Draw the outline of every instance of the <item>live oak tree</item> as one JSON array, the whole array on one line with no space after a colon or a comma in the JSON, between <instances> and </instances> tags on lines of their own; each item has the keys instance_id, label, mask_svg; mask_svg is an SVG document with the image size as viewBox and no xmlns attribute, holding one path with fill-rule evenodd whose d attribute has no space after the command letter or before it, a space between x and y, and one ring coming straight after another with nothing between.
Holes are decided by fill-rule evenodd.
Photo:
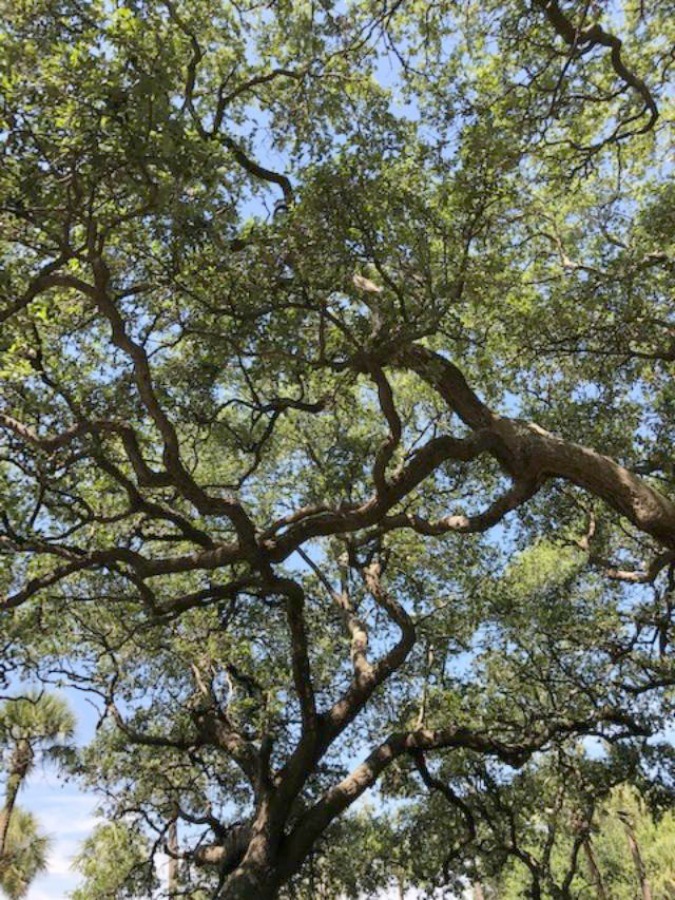
<instances>
[{"instance_id":1,"label":"live oak tree","mask_svg":"<svg viewBox=\"0 0 675 900\"><path fill-rule=\"evenodd\" d=\"M530 759L562 752L585 737L645 760L671 717L675 502L671 500L675 340L670 294L674 265L668 91L674 33L673 4L558 2L219 2L28 0L2 3L1 90L2 515L3 673L69 684L98 698L101 722L80 771L107 799L108 810L148 836L150 852L174 858L177 896L236 898L312 895L312 872L330 864L328 852L375 840L365 810L349 811L366 794L397 866L399 814L416 814L431 881L454 876L434 848L447 817L456 822L455 842L473 839L462 817L478 766L506 785ZM361 890L374 890L396 872L364 866ZM662 754L643 771L669 788L668 758Z\"/></svg>"}]
</instances>

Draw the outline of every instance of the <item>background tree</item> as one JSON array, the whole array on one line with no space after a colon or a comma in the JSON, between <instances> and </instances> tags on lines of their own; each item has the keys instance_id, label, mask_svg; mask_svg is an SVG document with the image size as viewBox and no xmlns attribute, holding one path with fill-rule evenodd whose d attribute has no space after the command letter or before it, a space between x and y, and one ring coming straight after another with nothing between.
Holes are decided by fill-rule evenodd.
<instances>
[{"instance_id":1,"label":"background tree","mask_svg":"<svg viewBox=\"0 0 675 900\"><path fill-rule=\"evenodd\" d=\"M152 855L147 841L143 836L122 822L100 824L85 842L72 866L84 877L81 885L71 894L72 900L131 900L150 897L159 885L152 864Z\"/></svg>"},{"instance_id":2,"label":"background tree","mask_svg":"<svg viewBox=\"0 0 675 900\"><path fill-rule=\"evenodd\" d=\"M32 692L25 695L7 699L0 709L0 745L3 755L3 766L5 782L3 804L0 810L0 868L11 854L9 849L11 824L15 813L17 796L39 756L45 759L59 760L65 748L64 742L72 738L75 726L75 720L66 702L57 695ZM30 830L32 821L28 813L20 813L20 821ZM15 834L15 840L22 831L20 827Z\"/></svg>"},{"instance_id":3,"label":"background tree","mask_svg":"<svg viewBox=\"0 0 675 900\"><path fill-rule=\"evenodd\" d=\"M446 821L426 811L454 796L452 845L470 843L503 818L494 798L523 789L527 763L592 737L667 795L672 761L655 741L672 719L672 610L675 522L672 494L673 200L668 159L673 32L672 4L545 2L250 3L198 0L182 10L168 0L131 0L126 4L33 1L2 6L2 368L2 512L3 672L70 682L98 699L101 719L93 744L82 752L82 771L113 817L147 832L151 852L165 847L175 821L185 891L259 900L303 888L329 835L371 839L347 811L367 792L425 830L413 876L420 885L458 877L438 856ZM530 823L517 816L512 844L527 847Z\"/></svg>"},{"instance_id":4,"label":"background tree","mask_svg":"<svg viewBox=\"0 0 675 900\"><path fill-rule=\"evenodd\" d=\"M37 820L30 812L14 807L5 841L3 862L0 866L0 889L9 900L20 900L27 895L31 883L35 877L47 870L50 845L50 839L39 831Z\"/></svg>"},{"instance_id":5,"label":"background tree","mask_svg":"<svg viewBox=\"0 0 675 900\"><path fill-rule=\"evenodd\" d=\"M533 834L541 835L540 846L548 839L552 843L552 866L562 872L574 864L574 874L566 888L567 894L559 890L557 896L573 897L599 894L598 878L606 895L620 900L648 895L670 897L674 891L672 855L663 851L673 838L673 818L671 810L655 819L639 795L625 784L613 789L604 801L595 807L590 818L580 819L579 813L563 815L557 822L547 818L548 810L532 819ZM489 884L494 896L506 898L529 896L530 874L525 863L512 854L507 864ZM583 845L579 853L580 827L588 830L583 839L591 849L593 869L583 857ZM631 817L632 836L628 843L624 820L627 814ZM523 849L523 854L538 853L533 842ZM637 844L641 862L636 866L634 852ZM557 831L553 839L550 834L553 828ZM556 896L555 887L549 895Z\"/></svg>"}]
</instances>

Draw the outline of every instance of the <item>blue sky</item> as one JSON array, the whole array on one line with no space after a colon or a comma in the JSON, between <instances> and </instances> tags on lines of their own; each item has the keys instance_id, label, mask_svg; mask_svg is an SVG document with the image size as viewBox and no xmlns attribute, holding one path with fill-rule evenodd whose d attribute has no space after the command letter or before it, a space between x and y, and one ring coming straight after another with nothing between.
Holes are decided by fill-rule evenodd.
<instances>
[{"instance_id":1,"label":"blue sky","mask_svg":"<svg viewBox=\"0 0 675 900\"><path fill-rule=\"evenodd\" d=\"M34 773L28 786L22 794L21 805L31 810L38 817L42 830L50 836L53 842L49 863L49 871L35 880L28 891L27 900L64 900L77 884L78 877L71 869L72 859L78 851L80 843L87 837L96 823L95 814L96 800L92 795L84 793L72 784L64 784L52 770L39 767Z\"/></svg>"}]
</instances>

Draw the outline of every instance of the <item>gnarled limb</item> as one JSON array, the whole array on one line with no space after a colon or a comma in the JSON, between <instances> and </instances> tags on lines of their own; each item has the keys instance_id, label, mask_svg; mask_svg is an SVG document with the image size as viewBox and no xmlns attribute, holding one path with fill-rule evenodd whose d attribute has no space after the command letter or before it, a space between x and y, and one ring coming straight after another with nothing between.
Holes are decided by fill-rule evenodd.
<instances>
[{"instance_id":1,"label":"gnarled limb","mask_svg":"<svg viewBox=\"0 0 675 900\"><path fill-rule=\"evenodd\" d=\"M402 351L398 356L397 363L415 371L437 391L451 409L476 433L491 435L492 441L489 452L518 483L540 484L550 479L561 478L578 486L604 501L638 528L669 549L675 549L675 503L612 459L594 450L556 436L534 424L498 415L488 408L470 387L460 370L442 356L419 345L415 345Z\"/></svg>"},{"instance_id":2,"label":"gnarled limb","mask_svg":"<svg viewBox=\"0 0 675 900\"><path fill-rule=\"evenodd\" d=\"M597 22L585 27L577 27L562 10L557 0L534 0L536 6L542 10L558 35L578 54L595 46L602 46L609 49L612 68L627 88L631 89L639 95L644 105L640 115L632 117L626 122L619 123L609 141L623 140L633 135L646 133L654 127L659 115L658 107L651 91L645 82L631 69L626 64L623 58L621 39L607 31ZM620 131L621 127L642 116L645 112L649 114L647 120L639 129ZM601 147L608 141L602 141Z\"/></svg>"}]
</instances>

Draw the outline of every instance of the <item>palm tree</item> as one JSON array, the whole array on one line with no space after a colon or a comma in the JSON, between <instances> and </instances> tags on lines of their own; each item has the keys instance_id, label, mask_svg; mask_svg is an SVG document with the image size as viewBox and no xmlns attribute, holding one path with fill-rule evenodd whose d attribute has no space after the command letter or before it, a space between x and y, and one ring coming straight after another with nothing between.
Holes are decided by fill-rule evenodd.
<instances>
[{"instance_id":1,"label":"palm tree","mask_svg":"<svg viewBox=\"0 0 675 900\"><path fill-rule=\"evenodd\" d=\"M9 900L20 900L27 895L29 885L37 875L46 870L50 843L49 838L39 833L36 819L32 814L14 806L5 844L5 855L0 863L0 889Z\"/></svg>"},{"instance_id":2,"label":"palm tree","mask_svg":"<svg viewBox=\"0 0 675 900\"><path fill-rule=\"evenodd\" d=\"M0 708L0 748L4 751L6 775L4 798L0 812L0 867L5 863L8 853L8 838L19 790L32 768L38 754L55 759L63 748L64 742L73 735L75 724L74 717L65 701L55 695L31 692L24 696L7 700Z\"/></svg>"}]
</instances>

